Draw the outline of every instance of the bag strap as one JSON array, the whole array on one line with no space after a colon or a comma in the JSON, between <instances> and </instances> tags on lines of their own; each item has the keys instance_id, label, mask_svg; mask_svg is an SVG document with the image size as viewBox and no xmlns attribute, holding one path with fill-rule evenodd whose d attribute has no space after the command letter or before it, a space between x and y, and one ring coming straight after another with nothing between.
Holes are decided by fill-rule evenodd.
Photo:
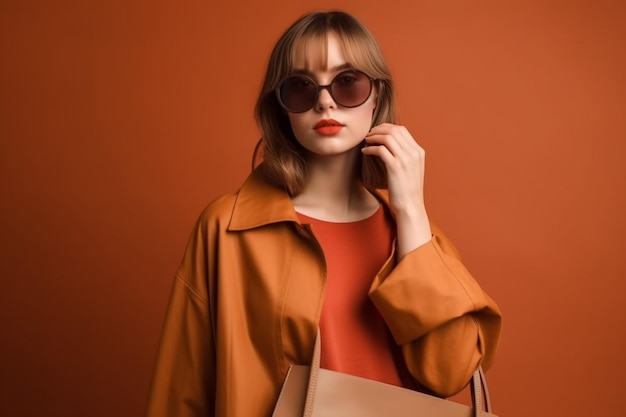
<instances>
[{"instance_id":1,"label":"bag strap","mask_svg":"<svg viewBox=\"0 0 626 417\"><path fill-rule=\"evenodd\" d=\"M311 363L308 386L303 416L308 417L312 415L312 409L316 390L317 378L318 372L320 368L321 348L321 336L319 327L318 327L314 345L314 349L313 356Z\"/></svg>"},{"instance_id":2,"label":"bag strap","mask_svg":"<svg viewBox=\"0 0 626 417\"><path fill-rule=\"evenodd\" d=\"M489 393L485 375L481 366L479 366L472 376L472 383L470 387L471 389L472 401L476 410L477 417L482 416L484 412L488 413L491 412L491 405Z\"/></svg>"},{"instance_id":3,"label":"bag strap","mask_svg":"<svg viewBox=\"0 0 626 417\"><path fill-rule=\"evenodd\" d=\"M486 413L491 412L491 404L486 379L482 367L479 365L473 375L470 387L472 403L474 410L475 417L481 417ZM321 348L321 337L319 327L315 340L313 356L311 364L311 368L304 412L304 416L310 416L312 411L313 403L313 399L315 392L318 372L320 368Z\"/></svg>"}]
</instances>

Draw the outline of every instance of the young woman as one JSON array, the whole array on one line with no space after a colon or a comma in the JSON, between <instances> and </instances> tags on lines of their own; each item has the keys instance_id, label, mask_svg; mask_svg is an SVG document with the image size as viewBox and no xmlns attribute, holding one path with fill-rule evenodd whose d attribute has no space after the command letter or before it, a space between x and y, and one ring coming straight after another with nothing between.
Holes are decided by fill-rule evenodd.
<instances>
[{"instance_id":1,"label":"young woman","mask_svg":"<svg viewBox=\"0 0 626 417\"><path fill-rule=\"evenodd\" d=\"M423 198L424 152L405 128L395 124L393 89L390 74L374 38L354 17L342 12L306 14L292 25L279 40L272 53L255 111L262 134L262 161L236 193L216 199L203 211L196 225L174 283L149 400L148 416L267 417L271 414L290 364L309 364L318 327L322 336L322 367L445 396L452 395L466 386L479 363L487 369L492 363L500 332L500 313L495 303L485 294L460 261L455 248L429 220Z\"/></svg>"}]
</instances>

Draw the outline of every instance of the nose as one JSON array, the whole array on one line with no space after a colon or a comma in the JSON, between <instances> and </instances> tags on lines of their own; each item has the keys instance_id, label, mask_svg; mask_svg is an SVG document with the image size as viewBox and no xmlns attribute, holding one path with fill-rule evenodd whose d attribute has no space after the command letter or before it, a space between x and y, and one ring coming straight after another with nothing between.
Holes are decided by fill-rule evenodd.
<instances>
[{"instance_id":1,"label":"nose","mask_svg":"<svg viewBox=\"0 0 626 417\"><path fill-rule=\"evenodd\" d=\"M330 84L325 86L318 86L319 90L318 97L316 105L316 108L320 111L330 108L336 108L336 104L330 93Z\"/></svg>"}]
</instances>

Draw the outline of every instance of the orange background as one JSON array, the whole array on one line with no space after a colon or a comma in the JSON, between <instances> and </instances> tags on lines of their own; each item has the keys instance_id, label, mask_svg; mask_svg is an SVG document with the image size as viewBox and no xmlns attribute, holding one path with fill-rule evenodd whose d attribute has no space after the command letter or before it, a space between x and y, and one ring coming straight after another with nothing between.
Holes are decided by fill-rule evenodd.
<instances>
[{"instance_id":1,"label":"orange background","mask_svg":"<svg viewBox=\"0 0 626 417\"><path fill-rule=\"evenodd\" d=\"M170 286L193 222L205 204L219 194L236 189L249 171L251 154L258 135L251 112L270 48L289 23L311 8L337 7L351 11L367 24L380 41L396 79L402 121L427 151L427 201L429 212L458 245L468 266L504 310L505 327L497 363L488 374L495 410L501 417L622 415L626 371L625 250L626 62L626 15L623 1L323 1L304 4L285 0L235 2L219 1L62 0L40 1L0 1L0 327L0 416L139 416L143 408Z\"/></svg>"}]
</instances>

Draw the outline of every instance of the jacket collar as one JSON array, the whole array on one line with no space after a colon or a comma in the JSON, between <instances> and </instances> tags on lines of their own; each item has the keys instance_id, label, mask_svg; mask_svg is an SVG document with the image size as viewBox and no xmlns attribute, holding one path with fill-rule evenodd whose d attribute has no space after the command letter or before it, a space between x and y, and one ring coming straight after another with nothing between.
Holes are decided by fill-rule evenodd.
<instances>
[{"instance_id":1,"label":"jacket collar","mask_svg":"<svg viewBox=\"0 0 626 417\"><path fill-rule=\"evenodd\" d=\"M231 231L240 231L279 222L293 222L300 223L290 197L286 192L264 180L255 169L242 185L237 194L228 228ZM388 195L386 190L377 190L372 193L383 205L388 207Z\"/></svg>"},{"instance_id":2,"label":"jacket collar","mask_svg":"<svg viewBox=\"0 0 626 417\"><path fill-rule=\"evenodd\" d=\"M232 231L244 230L278 222L287 221L291 221L298 222L298 218L290 198L286 192L264 180L255 170L246 180L238 191L231 218L228 229Z\"/></svg>"}]
</instances>

